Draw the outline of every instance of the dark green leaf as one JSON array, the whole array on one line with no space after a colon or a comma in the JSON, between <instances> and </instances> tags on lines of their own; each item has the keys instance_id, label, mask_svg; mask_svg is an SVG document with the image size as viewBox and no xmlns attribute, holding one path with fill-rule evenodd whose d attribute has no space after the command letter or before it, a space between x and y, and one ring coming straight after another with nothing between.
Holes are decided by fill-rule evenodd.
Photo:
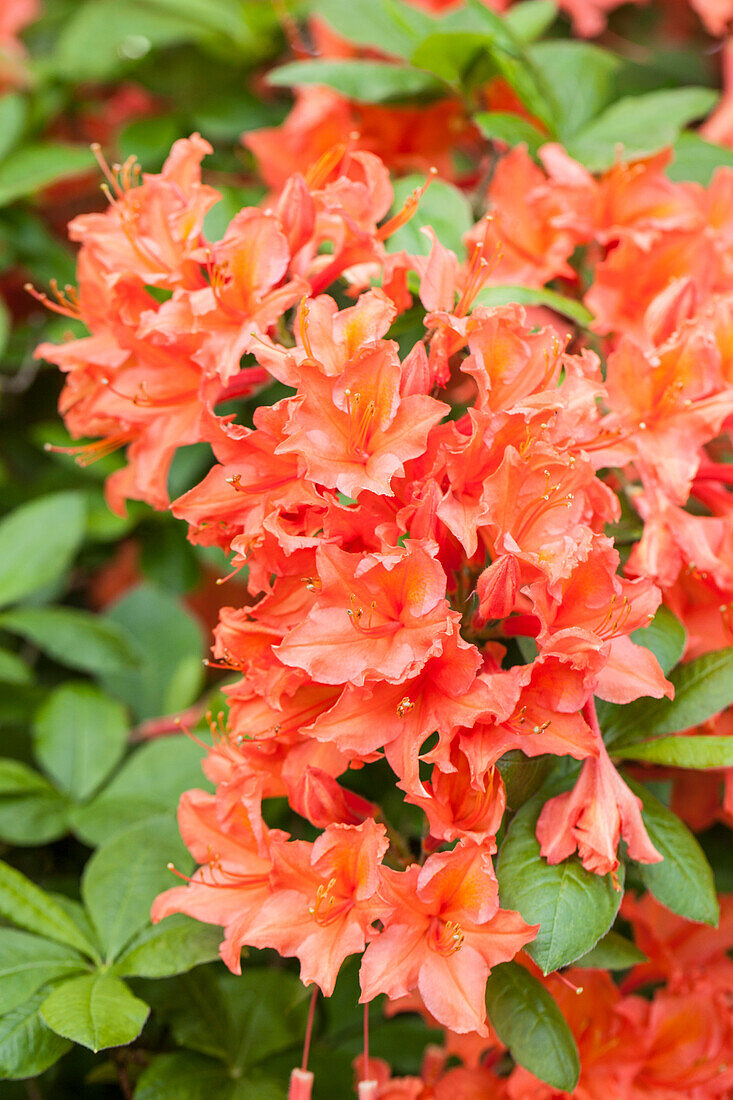
<instances>
[{"instance_id":1,"label":"dark green leaf","mask_svg":"<svg viewBox=\"0 0 733 1100\"><path fill-rule=\"evenodd\" d=\"M513 146L524 143L532 155L548 140L547 136L529 121L518 115L506 112L481 112L473 116L473 120L479 128L485 137Z\"/></svg>"},{"instance_id":2,"label":"dark green leaf","mask_svg":"<svg viewBox=\"0 0 733 1100\"><path fill-rule=\"evenodd\" d=\"M609 706L604 709L602 723L607 742L615 749L663 734L674 733L697 726L733 703L733 646L720 650L708 653L676 668L669 677L675 688L675 699L641 699L625 706Z\"/></svg>"},{"instance_id":3,"label":"dark green leaf","mask_svg":"<svg viewBox=\"0 0 733 1100\"><path fill-rule=\"evenodd\" d=\"M33 996L0 1017L0 1079L23 1079L37 1076L54 1063L70 1048L71 1044L49 1029L40 1016L39 1008L46 995L45 991L39 990Z\"/></svg>"},{"instance_id":4,"label":"dark green leaf","mask_svg":"<svg viewBox=\"0 0 733 1100\"><path fill-rule=\"evenodd\" d=\"M615 102L600 115L581 129L567 144L568 153L594 172L610 167L618 157L618 151L621 146L623 158L628 160L652 153L676 141L684 127L695 119L706 116L715 104L718 95L710 89L689 87L660 90L642 95L625 97Z\"/></svg>"},{"instance_id":5,"label":"dark green leaf","mask_svg":"<svg viewBox=\"0 0 733 1100\"><path fill-rule=\"evenodd\" d=\"M21 762L10 759L0 759L0 838L9 844L24 845L34 845L47 843L67 833L66 804L62 797L44 778Z\"/></svg>"},{"instance_id":6,"label":"dark green leaf","mask_svg":"<svg viewBox=\"0 0 733 1100\"><path fill-rule=\"evenodd\" d=\"M716 736L700 735L690 737L680 736L659 738L655 740L643 741L616 749L617 753L627 759L641 760L652 763L684 768L700 769L733 768L733 736Z\"/></svg>"},{"instance_id":7,"label":"dark green leaf","mask_svg":"<svg viewBox=\"0 0 733 1100\"><path fill-rule=\"evenodd\" d=\"M71 979L58 986L46 997L41 1006L41 1015L46 1024L58 1034L94 1051L132 1042L139 1034L149 1014L148 1006L132 994L124 982L109 973L95 973Z\"/></svg>"},{"instance_id":8,"label":"dark green leaf","mask_svg":"<svg viewBox=\"0 0 733 1100\"><path fill-rule=\"evenodd\" d=\"M0 206L4 206L20 198L33 195L56 181L88 171L95 166L91 153L87 148L55 143L44 143L24 146L12 153L0 163Z\"/></svg>"},{"instance_id":9,"label":"dark green leaf","mask_svg":"<svg viewBox=\"0 0 733 1100\"><path fill-rule=\"evenodd\" d=\"M93 958L96 952L76 924L54 900L17 870L0 861L0 916L15 925L50 939L73 947Z\"/></svg>"},{"instance_id":10,"label":"dark green leaf","mask_svg":"<svg viewBox=\"0 0 733 1100\"><path fill-rule=\"evenodd\" d=\"M68 683L54 691L36 716L34 740L35 752L41 766L57 785L75 801L82 801L89 797L116 765L124 754L128 733L124 708L92 685L85 683Z\"/></svg>"},{"instance_id":11,"label":"dark green leaf","mask_svg":"<svg viewBox=\"0 0 733 1100\"><path fill-rule=\"evenodd\" d=\"M27 607L3 613L0 617L0 628L20 635L65 666L93 673L111 673L124 669L134 668L138 663L138 659L124 632L119 628L91 613L76 608L60 607Z\"/></svg>"},{"instance_id":12,"label":"dark green leaf","mask_svg":"<svg viewBox=\"0 0 733 1100\"><path fill-rule=\"evenodd\" d=\"M186 708L195 700L202 686L204 645L201 626L173 595L152 585L147 584L139 586L119 600L107 614L106 619L126 631L140 660L140 668L127 672L107 673L102 677L105 687L124 702L128 703L139 720L175 713Z\"/></svg>"},{"instance_id":13,"label":"dark green leaf","mask_svg":"<svg viewBox=\"0 0 733 1100\"><path fill-rule=\"evenodd\" d=\"M535 757L528 757L519 750L511 750L503 755L497 763L504 783L508 808L513 811L517 810L540 789L557 762L557 758L548 754Z\"/></svg>"},{"instance_id":14,"label":"dark green leaf","mask_svg":"<svg viewBox=\"0 0 733 1100\"><path fill-rule=\"evenodd\" d=\"M498 1036L507 1046L514 1059L541 1080L558 1089L568 1092L574 1089L578 1081L580 1070L578 1051L572 1034L554 999L541 983L523 967L512 961L493 967L487 983L486 1000L488 1016Z\"/></svg>"},{"instance_id":15,"label":"dark green leaf","mask_svg":"<svg viewBox=\"0 0 733 1100\"><path fill-rule=\"evenodd\" d=\"M582 303L546 288L533 288L518 286L489 286L480 291L475 300L475 305L494 306L516 303L524 305L543 305L568 318L582 327L586 327L593 321L593 315Z\"/></svg>"},{"instance_id":16,"label":"dark green leaf","mask_svg":"<svg viewBox=\"0 0 733 1100\"><path fill-rule=\"evenodd\" d=\"M114 960L140 929L149 923L151 905L157 895L174 883L167 865L169 861L188 871L192 862L181 839L175 822L166 816L152 819L118 833L98 849L86 865L82 879L82 896L99 936L108 960Z\"/></svg>"},{"instance_id":17,"label":"dark green leaf","mask_svg":"<svg viewBox=\"0 0 733 1100\"><path fill-rule=\"evenodd\" d=\"M666 675L677 665L683 654L686 642L686 630L678 618L662 604L657 611L652 621L648 626L635 630L631 635L632 640L650 650L656 656L663 671Z\"/></svg>"},{"instance_id":18,"label":"dark green leaf","mask_svg":"<svg viewBox=\"0 0 733 1100\"><path fill-rule=\"evenodd\" d=\"M330 87L347 97L357 101L374 103L395 101L427 94L433 95L443 92L442 85L432 75L417 68L380 61L358 60L341 61L315 60L290 63L273 70L268 74L268 82L275 86L319 85Z\"/></svg>"},{"instance_id":19,"label":"dark green leaf","mask_svg":"<svg viewBox=\"0 0 733 1100\"><path fill-rule=\"evenodd\" d=\"M17 601L44 587L63 575L83 538L85 521L85 508L83 496L78 493L66 492L43 497L17 508L0 522L0 607Z\"/></svg>"},{"instance_id":20,"label":"dark green leaf","mask_svg":"<svg viewBox=\"0 0 733 1100\"><path fill-rule=\"evenodd\" d=\"M576 967L610 970L620 970L629 968L639 963L646 961L646 956L637 948L635 944L616 932L610 931L599 941L593 949L574 963Z\"/></svg>"},{"instance_id":21,"label":"dark green leaf","mask_svg":"<svg viewBox=\"0 0 733 1100\"><path fill-rule=\"evenodd\" d=\"M135 1092L135 1100L198 1100L284 1100L286 1090L280 1085L264 1078L251 1080L234 1078L221 1063L205 1056L186 1052L158 1056L141 1076Z\"/></svg>"},{"instance_id":22,"label":"dark green leaf","mask_svg":"<svg viewBox=\"0 0 733 1100\"><path fill-rule=\"evenodd\" d=\"M642 785L625 776L625 781L643 803L643 821L653 845L664 858L662 862L654 864L639 864L638 868L645 886L663 905L684 918L716 926L719 918L719 907L711 868L698 842L686 826Z\"/></svg>"},{"instance_id":23,"label":"dark green leaf","mask_svg":"<svg viewBox=\"0 0 733 1100\"><path fill-rule=\"evenodd\" d=\"M0 931L0 1005L4 1014L33 995L39 988L62 977L81 972L87 968L86 960L71 948L25 932L3 927Z\"/></svg>"},{"instance_id":24,"label":"dark green leaf","mask_svg":"<svg viewBox=\"0 0 733 1100\"><path fill-rule=\"evenodd\" d=\"M537 937L525 949L546 974L586 954L610 928L616 916L622 896L623 876L619 873L620 889L615 889L610 875L598 876L586 870L576 855L556 865L549 865L541 856L535 833L536 822L546 798L541 794L526 803L514 817L500 851L497 868L502 906L518 911L528 923L541 925Z\"/></svg>"},{"instance_id":25,"label":"dark green leaf","mask_svg":"<svg viewBox=\"0 0 733 1100\"><path fill-rule=\"evenodd\" d=\"M218 957L218 948L223 934L219 928L206 925L179 914L166 918L158 924L145 929L137 935L114 965L114 972L123 977L132 975L147 978L165 977L186 972L202 963L214 960Z\"/></svg>"},{"instance_id":26,"label":"dark green leaf","mask_svg":"<svg viewBox=\"0 0 733 1100\"><path fill-rule=\"evenodd\" d=\"M104 842L122 829L144 820L167 812L172 822L175 807L182 792L192 787L208 787L199 766L204 752L194 741L182 735L173 735L141 746L128 759L109 785L88 804L73 811L71 820L73 828L85 841L94 846Z\"/></svg>"}]
</instances>

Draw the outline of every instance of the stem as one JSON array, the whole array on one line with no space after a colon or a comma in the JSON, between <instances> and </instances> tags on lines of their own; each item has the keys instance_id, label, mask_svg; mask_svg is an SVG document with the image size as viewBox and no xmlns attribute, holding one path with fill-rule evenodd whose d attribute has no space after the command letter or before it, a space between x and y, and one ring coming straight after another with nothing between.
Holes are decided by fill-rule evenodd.
<instances>
[{"instance_id":1,"label":"stem","mask_svg":"<svg viewBox=\"0 0 733 1100\"><path fill-rule=\"evenodd\" d=\"M301 1066L302 1071L307 1071L307 1067L315 1014L315 1008L318 991L318 986L314 985L309 1007Z\"/></svg>"}]
</instances>

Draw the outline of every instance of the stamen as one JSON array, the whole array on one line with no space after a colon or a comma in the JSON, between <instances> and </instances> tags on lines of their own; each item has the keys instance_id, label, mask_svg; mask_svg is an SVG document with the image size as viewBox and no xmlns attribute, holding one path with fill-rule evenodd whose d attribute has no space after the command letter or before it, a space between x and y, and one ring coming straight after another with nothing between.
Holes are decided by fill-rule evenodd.
<instances>
[{"instance_id":1,"label":"stamen","mask_svg":"<svg viewBox=\"0 0 733 1100\"><path fill-rule=\"evenodd\" d=\"M437 168L431 167L427 178L424 184L414 190L406 200L402 208L378 229L376 236L378 240L383 241L412 219L417 210L421 198L438 173Z\"/></svg>"}]
</instances>

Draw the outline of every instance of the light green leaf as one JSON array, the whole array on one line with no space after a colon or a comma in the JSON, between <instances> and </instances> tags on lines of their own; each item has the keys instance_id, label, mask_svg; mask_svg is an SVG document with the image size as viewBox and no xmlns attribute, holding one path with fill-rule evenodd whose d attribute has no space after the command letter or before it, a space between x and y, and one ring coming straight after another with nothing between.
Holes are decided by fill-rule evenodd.
<instances>
[{"instance_id":1,"label":"light green leaf","mask_svg":"<svg viewBox=\"0 0 733 1100\"><path fill-rule=\"evenodd\" d=\"M31 670L27 664L15 654L4 649L0 649L0 683L9 684L27 684L32 682L32 675Z\"/></svg>"},{"instance_id":2,"label":"light green leaf","mask_svg":"<svg viewBox=\"0 0 733 1100\"><path fill-rule=\"evenodd\" d=\"M424 226L432 226L441 244L451 249L460 257L466 255L462 237L472 228L474 220L470 204L466 197L457 187L443 180L434 179L420 198L417 209L411 219L388 238L387 245L390 252L405 251L412 255L427 255L431 247L430 239L420 231ZM412 193L425 183L425 177L417 174L402 177L395 181L392 214L398 213Z\"/></svg>"},{"instance_id":3,"label":"light green leaf","mask_svg":"<svg viewBox=\"0 0 733 1100\"><path fill-rule=\"evenodd\" d=\"M646 961L646 956L637 948L635 944L616 932L610 931L602 938L590 952L575 961L574 966L589 969L622 970Z\"/></svg>"},{"instance_id":4,"label":"light green leaf","mask_svg":"<svg viewBox=\"0 0 733 1100\"><path fill-rule=\"evenodd\" d=\"M580 1070L578 1051L572 1034L554 999L541 983L523 967L512 961L493 967L488 979L486 990L486 1003L489 1019L500 1039L505 1043L516 1062L526 1068L536 1077L557 1089L569 1092L574 1089L578 1081Z\"/></svg>"},{"instance_id":5,"label":"light green leaf","mask_svg":"<svg viewBox=\"0 0 733 1100\"><path fill-rule=\"evenodd\" d=\"M109 973L95 973L71 979L58 986L46 997L41 1006L41 1015L46 1024L58 1034L94 1051L130 1043L138 1036L149 1014L149 1007L133 995L125 983Z\"/></svg>"},{"instance_id":6,"label":"light green leaf","mask_svg":"<svg viewBox=\"0 0 733 1100\"><path fill-rule=\"evenodd\" d=\"M106 673L102 676L103 684L111 694L128 703L139 720L171 714L186 708L195 700L203 684L204 641L201 626L176 597L151 584L143 584L131 591L113 606L106 616L106 620L126 631L140 660L139 668L124 672Z\"/></svg>"},{"instance_id":7,"label":"light green leaf","mask_svg":"<svg viewBox=\"0 0 733 1100\"><path fill-rule=\"evenodd\" d=\"M90 845L95 846L111 838L115 833L136 823L167 812L171 821L180 796L184 790L194 787L209 787L201 772L202 748L184 735L173 735L142 745L129 757L113 780L89 803L72 811L71 820L73 828Z\"/></svg>"},{"instance_id":8,"label":"light green leaf","mask_svg":"<svg viewBox=\"0 0 733 1100\"><path fill-rule=\"evenodd\" d=\"M602 723L607 744L617 753L621 748L658 735L678 732L697 726L733 703L733 646L704 655L676 668L669 677L675 688L674 699L641 699L625 706L610 705L603 708Z\"/></svg>"},{"instance_id":9,"label":"light green leaf","mask_svg":"<svg viewBox=\"0 0 733 1100\"><path fill-rule=\"evenodd\" d=\"M121 976L135 976L147 978L167 977L185 972L201 964L218 958L218 950L222 935L220 928L206 925L180 914L166 918L158 924L145 929L137 935L114 965L114 972Z\"/></svg>"},{"instance_id":10,"label":"light green leaf","mask_svg":"<svg viewBox=\"0 0 733 1100\"><path fill-rule=\"evenodd\" d=\"M665 737L624 746L615 750L621 756L627 759L641 760L652 763L683 768L700 769L712 769L733 767L733 736L716 736L700 735L689 737L681 736Z\"/></svg>"},{"instance_id":11,"label":"light green leaf","mask_svg":"<svg viewBox=\"0 0 733 1100\"><path fill-rule=\"evenodd\" d=\"M693 181L707 188L718 167L733 168L733 150L704 140L696 132L685 132L680 135L674 145L674 159L667 169L667 174L674 182Z\"/></svg>"},{"instance_id":12,"label":"light green leaf","mask_svg":"<svg viewBox=\"0 0 733 1100\"><path fill-rule=\"evenodd\" d=\"M480 112L473 116L473 120L484 136L492 140L503 142L509 146L513 146L524 143L531 154L535 155L541 145L548 141L548 137L529 121L516 114L505 112Z\"/></svg>"},{"instance_id":13,"label":"light green leaf","mask_svg":"<svg viewBox=\"0 0 733 1100\"><path fill-rule=\"evenodd\" d=\"M193 864L183 844L175 821L166 816L148 820L118 833L98 849L86 865L82 879L82 896L99 936L108 960L113 960L141 929L149 923L151 905L157 895L172 885L172 876L167 867L169 860L187 871Z\"/></svg>"},{"instance_id":14,"label":"light green leaf","mask_svg":"<svg viewBox=\"0 0 733 1100\"><path fill-rule=\"evenodd\" d=\"M650 650L657 658L664 674L667 675L677 664L681 658L686 644L686 630L678 618L662 604L658 609L652 621L648 626L637 629L631 635L632 640Z\"/></svg>"},{"instance_id":15,"label":"light green leaf","mask_svg":"<svg viewBox=\"0 0 733 1100\"><path fill-rule=\"evenodd\" d=\"M0 522L0 607L20 600L54 581L65 572L83 538L85 521L85 506L83 497L80 493L66 492L42 497L16 509Z\"/></svg>"},{"instance_id":16,"label":"light green leaf","mask_svg":"<svg viewBox=\"0 0 733 1100\"><path fill-rule=\"evenodd\" d=\"M23 1079L37 1076L54 1064L72 1045L49 1029L40 1016L39 1008L46 996L45 990L39 990L33 996L0 1017L0 1079Z\"/></svg>"},{"instance_id":17,"label":"light green leaf","mask_svg":"<svg viewBox=\"0 0 733 1100\"><path fill-rule=\"evenodd\" d=\"M68 607L27 607L0 614L0 627L23 637L65 666L94 673L107 673L134 667L140 662L124 631L90 612Z\"/></svg>"},{"instance_id":18,"label":"light green leaf","mask_svg":"<svg viewBox=\"0 0 733 1100\"><path fill-rule=\"evenodd\" d=\"M472 88L486 83L498 71L494 55L495 44L493 36L484 32L456 31L432 33L416 48L410 59L413 65L430 73L454 89L468 92Z\"/></svg>"},{"instance_id":19,"label":"light green leaf","mask_svg":"<svg viewBox=\"0 0 733 1100\"><path fill-rule=\"evenodd\" d=\"M95 958L94 948L82 934L76 924L54 900L17 870L5 863L0 862L0 916L12 924L36 933L49 939L72 946L91 958Z\"/></svg>"},{"instance_id":20,"label":"light green leaf","mask_svg":"<svg viewBox=\"0 0 733 1100\"><path fill-rule=\"evenodd\" d=\"M13 152L0 163L0 206L4 206L21 198L33 195L56 181L88 171L95 166L91 152L87 148L48 142L35 145L26 145Z\"/></svg>"},{"instance_id":21,"label":"light green leaf","mask_svg":"<svg viewBox=\"0 0 733 1100\"><path fill-rule=\"evenodd\" d=\"M124 754L128 733L128 728L124 708L89 683L67 683L53 692L36 716L34 734L35 753L41 766L57 785L75 801L82 801L88 798L109 774Z\"/></svg>"},{"instance_id":22,"label":"light green leaf","mask_svg":"<svg viewBox=\"0 0 733 1100\"><path fill-rule=\"evenodd\" d=\"M627 776L623 776L626 782L643 803L642 817L652 843L664 858L662 862L654 864L638 864L639 873L646 887L664 906L686 919L717 926L719 915L719 907L711 868L697 840L679 818L654 797L647 789Z\"/></svg>"},{"instance_id":23,"label":"light green leaf","mask_svg":"<svg viewBox=\"0 0 733 1100\"><path fill-rule=\"evenodd\" d=\"M378 47L380 51L408 58L420 41L434 30L437 24L429 15L399 0L349 0L348 4L340 0L315 0L310 10L325 20L336 32L355 45Z\"/></svg>"},{"instance_id":24,"label":"light green leaf","mask_svg":"<svg viewBox=\"0 0 733 1100\"><path fill-rule=\"evenodd\" d=\"M587 124L616 99L616 78L620 65L619 57L591 43L560 39L537 43L527 51L548 82L552 84L556 109L555 121L559 138L566 140Z\"/></svg>"},{"instance_id":25,"label":"light green leaf","mask_svg":"<svg viewBox=\"0 0 733 1100\"><path fill-rule=\"evenodd\" d=\"M0 928L0 1004L4 1013L9 1011L30 997L43 986L60 978L84 971L88 965L85 959L71 948L25 932L10 928Z\"/></svg>"},{"instance_id":26,"label":"light green leaf","mask_svg":"<svg viewBox=\"0 0 733 1100\"><path fill-rule=\"evenodd\" d=\"M710 89L699 87L684 87L651 92L642 95L625 97L615 102L600 115L582 128L567 144L568 153L591 170L598 171L610 167L617 158L619 146L626 161L652 153L667 145L675 142L686 125L698 118L706 116L716 103L717 94Z\"/></svg>"},{"instance_id":27,"label":"light green leaf","mask_svg":"<svg viewBox=\"0 0 733 1100\"><path fill-rule=\"evenodd\" d=\"M557 5L551 0L522 0L503 14L504 21L513 35L524 44L528 44L540 37L554 22L558 12Z\"/></svg>"},{"instance_id":28,"label":"light green leaf","mask_svg":"<svg viewBox=\"0 0 733 1100\"><path fill-rule=\"evenodd\" d=\"M620 889L615 889L610 875L600 876L587 871L575 855L556 865L549 865L541 856L535 833L536 822L546 797L542 793L526 803L514 817L500 851L497 868L502 906L518 911L528 923L541 925L537 937L525 949L546 974L568 964L587 953L610 928L616 916L623 894L623 863L619 868Z\"/></svg>"},{"instance_id":29,"label":"light green leaf","mask_svg":"<svg viewBox=\"0 0 733 1100\"><path fill-rule=\"evenodd\" d=\"M315 85L331 87L346 97L360 102L379 103L411 98L415 96L441 94L443 86L432 75L417 68L380 61L358 60L339 61L311 60L290 63L270 71L267 78L269 83L275 86L292 86Z\"/></svg>"},{"instance_id":30,"label":"light green leaf","mask_svg":"<svg viewBox=\"0 0 733 1100\"><path fill-rule=\"evenodd\" d=\"M4 159L18 142L23 132L27 115L27 98L19 93L6 93L0 99L0 160Z\"/></svg>"},{"instance_id":31,"label":"light green leaf","mask_svg":"<svg viewBox=\"0 0 733 1100\"><path fill-rule=\"evenodd\" d=\"M19 761L8 759L0 759L0 838L9 844L24 845L45 844L67 833L66 808L65 801L53 787L39 774Z\"/></svg>"},{"instance_id":32,"label":"light green leaf","mask_svg":"<svg viewBox=\"0 0 733 1100\"><path fill-rule=\"evenodd\" d=\"M583 304L546 288L533 288L518 286L489 286L481 290L477 296L474 305L497 306L516 303L523 305L538 305L545 306L566 317L582 327L587 327L593 320L593 315Z\"/></svg>"}]
</instances>

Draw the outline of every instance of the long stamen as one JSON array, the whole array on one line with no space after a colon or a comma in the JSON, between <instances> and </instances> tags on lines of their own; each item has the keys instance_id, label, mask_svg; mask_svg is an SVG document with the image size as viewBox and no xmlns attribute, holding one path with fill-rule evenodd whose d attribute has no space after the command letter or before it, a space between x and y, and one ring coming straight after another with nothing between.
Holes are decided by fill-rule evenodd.
<instances>
[{"instance_id":1,"label":"long stamen","mask_svg":"<svg viewBox=\"0 0 733 1100\"><path fill-rule=\"evenodd\" d=\"M402 208L391 218L380 226L376 235L378 240L383 241L412 219L417 210L420 200L427 189L438 174L437 168L431 167L427 178L424 184L414 190L406 200Z\"/></svg>"}]
</instances>

